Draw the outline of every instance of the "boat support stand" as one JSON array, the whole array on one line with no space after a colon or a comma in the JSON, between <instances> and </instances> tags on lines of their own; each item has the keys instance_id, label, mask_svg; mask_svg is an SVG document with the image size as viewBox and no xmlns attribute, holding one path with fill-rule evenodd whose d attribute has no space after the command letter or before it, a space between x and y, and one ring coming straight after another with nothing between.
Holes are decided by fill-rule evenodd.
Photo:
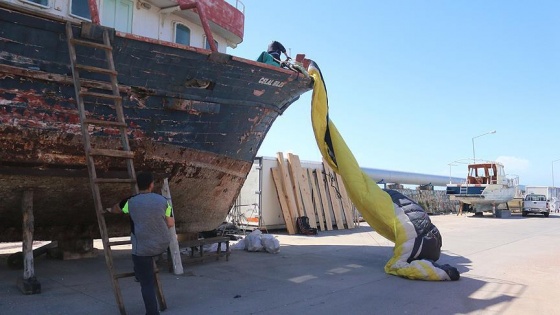
<instances>
[{"instance_id":1,"label":"boat support stand","mask_svg":"<svg viewBox=\"0 0 560 315\"><path fill-rule=\"evenodd\" d=\"M18 278L17 285L22 292L27 295L41 293L41 283L35 278L33 248L34 219L33 210L33 190L28 189L23 191L22 205L23 219L23 243L22 241L23 261L24 269L22 278Z\"/></svg>"}]
</instances>

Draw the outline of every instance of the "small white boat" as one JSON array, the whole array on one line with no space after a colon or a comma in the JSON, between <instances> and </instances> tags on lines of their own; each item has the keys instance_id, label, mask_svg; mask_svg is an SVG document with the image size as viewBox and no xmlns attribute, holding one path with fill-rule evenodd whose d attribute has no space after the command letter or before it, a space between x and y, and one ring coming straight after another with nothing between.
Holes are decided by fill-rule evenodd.
<instances>
[{"instance_id":1,"label":"small white boat","mask_svg":"<svg viewBox=\"0 0 560 315\"><path fill-rule=\"evenodd\" d=\"M513 199L516 195L519 182L518 176L514 175L506 175L503 164L495 161L471 161L468 165L468 172L465 181L459 184L448 184L446 190L446 194L449 195L451 200L457 200L461 202L461 207L466 204L471 206L475 213L481 213L486 211L490 211L494 212L500 204L505 204L507 208L507 202ZM457 161L453 163L461 163Z\"/></svg>"}]
</instances>

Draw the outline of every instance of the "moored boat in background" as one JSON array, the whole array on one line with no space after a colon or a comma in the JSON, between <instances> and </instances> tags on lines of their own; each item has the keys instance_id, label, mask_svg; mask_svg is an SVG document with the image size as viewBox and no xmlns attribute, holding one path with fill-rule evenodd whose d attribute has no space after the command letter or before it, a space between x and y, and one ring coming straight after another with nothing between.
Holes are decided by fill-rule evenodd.
<instances>
[{"instance_id":1,"label":"moored boat in background","mask_svg":"<svg viewBox=\"0 0 560 315\"><path fill-rule=\"evenodd\" d=\"M519 180L517 176L512 176L505 174L504 165L495 161L476 161L470 160L467 167L467 176L464 182L459 184L448 184L446 188L446 194L453 200L457 200L463 204L471 206L476 213L481 213L487 211L495 211L500 204L505 204L507 208L507 202L511 200L516 196Z\"/></svg>"}]
</instances>

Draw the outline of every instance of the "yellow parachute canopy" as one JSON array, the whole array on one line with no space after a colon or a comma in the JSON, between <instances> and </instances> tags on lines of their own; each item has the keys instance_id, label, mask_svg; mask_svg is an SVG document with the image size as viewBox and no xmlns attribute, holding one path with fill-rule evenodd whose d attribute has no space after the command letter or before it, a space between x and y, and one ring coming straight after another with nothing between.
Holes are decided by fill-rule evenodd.
<instances>
[{"instance_id":1,"label":"yellow parachute canopy","mask_svg":"<svg viewBox=\"0 0 560 315\"><path fill-rule=\"evenodd\" d=\"M330 119L328 113L328 100L326 88L320 71L316 63L312 62L307 70L314 80L314 85L311 110L312 123L316 141L321 154L334 171L340 175L350 198L367 223L382 236L395 243L394 254L384 268L387 273L412 279L431 280L455 280L459 279L459 274L455 268L448 265L437 265L434 260L416 259L422 249L422 245L425 240L434 240L433 235L418 235L414 225L401 207L394 203L393 197L380 188L377 183L361 170L358 163L334 124ZM441 242L441 237L438 248L431 247L438 252L429 254L438 258ZM432 225L434 233L439 234L436 227ZM416 256L411 260L413 251ZM420 249L417 248L420 241Z\"/></svg>"}]
</instances>

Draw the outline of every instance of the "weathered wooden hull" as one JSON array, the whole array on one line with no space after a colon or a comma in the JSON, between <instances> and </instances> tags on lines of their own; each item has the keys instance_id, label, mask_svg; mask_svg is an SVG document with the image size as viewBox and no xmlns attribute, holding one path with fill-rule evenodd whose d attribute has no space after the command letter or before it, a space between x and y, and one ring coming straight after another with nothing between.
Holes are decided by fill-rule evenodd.
<instances>
[{"instance_id":1,"label":"weathered wooden hull","mask_svg":"<svg viewBox=\"0 0 560 315\"><path fill-rule=\"evenodd\" d=\"M154 171L159 178L169 177L178 233L213 230L224 220L245 180L259 147L275 119L291 104L312 87L312 80L298 73L219 53L115 33L113 52L126 117L136 170ZM65 21L32 15L5 8L0 3L0 217L0 241L19 241L22 235L21 199L24 189L34 190L35 239L65 239L79 237L99 237L86 165L71 73L64 26ZM111 128L97 128L92 131L94 146L119 148L118 131ZM106 100L96 99L86 103L87 114L97 119L111 119L114 111ZM102 186L103 203L109 206L129 194L129 186L115 185ZM110 235L128 235L129 221L121 217L111 216L107 218ZM125 165L101 159L96 161L98 172L125 173ZM101 51L78 50L77 54L92 66L104 60ZM96 75L87 75L82 86L89 88L106 88ZM74 33L79 34L80 26L74 25Z\"/></svg>"}]
</instances>

